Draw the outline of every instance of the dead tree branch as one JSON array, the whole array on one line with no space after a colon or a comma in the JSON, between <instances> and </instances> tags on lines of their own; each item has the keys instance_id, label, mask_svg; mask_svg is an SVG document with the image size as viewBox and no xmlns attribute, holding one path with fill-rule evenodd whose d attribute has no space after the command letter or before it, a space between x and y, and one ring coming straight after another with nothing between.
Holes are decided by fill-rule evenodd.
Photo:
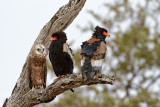
<instances>
[{"instance_id":1,"label":"dead tree branch","mask_svg":"<svg viewBox=\"0 0 160 107\"><path fill-rule=\"evenodd\" d=\"M56 96L66 91L72 89L70 88L75 88L79 87L83 85L87 85L102 84L113 84L114 80L114 78L105 76L101 74L100 74L96 76L90 81L88 82L82 81L82 77L81 74L74 74L66 76L62 78L61 78L57 81L48 86L46 89L33 89L31 90L20 98L19 100L21 101L21 105L18 104L15 106L19 107L17 106L24 107L31 107L37 104L50 102L50 101L54 100Z\"/></svg>"}]
</instances>

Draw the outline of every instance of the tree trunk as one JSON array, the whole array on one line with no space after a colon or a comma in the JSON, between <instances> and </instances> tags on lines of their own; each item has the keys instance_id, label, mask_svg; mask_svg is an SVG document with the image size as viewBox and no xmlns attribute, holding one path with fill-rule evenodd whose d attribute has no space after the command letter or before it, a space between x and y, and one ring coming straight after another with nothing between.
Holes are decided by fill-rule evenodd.
<instances>
[{"instance_id":1,"label":"tree trunk","mask_svg":"<svg viewBox=\"0 0 160 107\"><path fill-rule=\"evenodd\" d=\"M112 84L114 80L113 78L110 78L103 75L97 75L92 81L88 82L83 82L80 74L74 74L66 76L57 81L53 83L49 86L44 89L31 89L29 85L29 80L28 61L28 57L23 67L22 71L20 75L9 99L6 99L5 103L4 103L3 107L31 107L37 104L44 103L54 100L55 97L60 94L69 89L78 87L84 85L89 85L101 83L102 84ZM66 5L61 7L48 23L43 27L33 45L28 56L30 55L35 44L41 43L42 44L48 49L50 42L51 42L50 39L51 34L58 31L62 31L66 29L72 22L79 13L83 7L86 1L87 0L70 0Z\"/></svg>"}]
</instances>

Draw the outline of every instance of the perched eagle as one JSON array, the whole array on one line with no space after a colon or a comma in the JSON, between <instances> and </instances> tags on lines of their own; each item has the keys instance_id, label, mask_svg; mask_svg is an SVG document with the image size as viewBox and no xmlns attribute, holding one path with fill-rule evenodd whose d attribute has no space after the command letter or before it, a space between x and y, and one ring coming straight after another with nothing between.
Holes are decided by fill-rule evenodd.
<instances>
[{"instance_id":1,"label":"perched eagle","mask_svg":"<svg viewBox=\"0 0 160 107\"><path fill-rule=\"evenodd\" d=\"M87 81L91 80L96 73L102 69L102 64L104 57L105 59L106 49L107 51L106 46L105 38L110 35L109 34L106 29L102 28L98 26L95 29L95 30L92 37L87 41L83 42L81 46L81 64L82 78L84 81L84 75L86 71L87 78L86 82Z\"/></svg>"},{"instance_id":2,"label":"perched eagle","mask_svg":"<svg viewBox=\"0 0 160 107\"><path fill-rule=\"evenodd\" d=\"M51 43L49 47L49 58L52 64L52 66L56 76L58 77L62 77L69 74L73 74L73 56L72 51L69 47L69 45L65 42L67 41L67 37L65 33L66 32L58 31L60 32L53 33L51 37L52 42ZM73 92L73 89L70 90Z\"/></svg>"},{"instance_id":3,"label":"perched eagle","mask_svg":"<svg viewBox=\"0 0 160 107\"><path fill-rule=\"evenodd\" d=\"M46 86L47 73L46 58L47 55L45 47L41 44L36 44L34 47L32 54L29 56L28 65L29 70L30 74L29 72L30 81L31 83L30 84L31 88L45 88Z\"/></svg>"}]
</instances>

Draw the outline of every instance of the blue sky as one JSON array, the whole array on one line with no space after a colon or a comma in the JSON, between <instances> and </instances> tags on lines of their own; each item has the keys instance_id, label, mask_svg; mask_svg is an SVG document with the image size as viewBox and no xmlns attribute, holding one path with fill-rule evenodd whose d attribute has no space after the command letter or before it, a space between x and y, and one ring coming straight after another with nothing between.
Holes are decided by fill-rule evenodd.
<instances>
[{"instance_id":1,"label":"blue sky","mask_svg":"<svg viewBox=\"0 0 160 107\"><path fill-rule=\"evenodd\" d=\"M10 97L12 90L15 85L18 78L21 72L23 65L30 50L30 49L39 33L42 28L51 18L62 5L66 4L69 0L1 0L0 3L0 39L0 44L1 48L0 57L0 70L1 68L0 83L1 86L0 91L0 106L2 105L6 97ZM85 33L85 34L81 33L81 31L76 28L76 25L85 26L86 26L89 20L94 20L87 12L87 10L94 10L99 13L103 13L103 7L101 7L104 2L109 0L102 0L98 1L94 0L87 0L87 1L83 9L78 16L73 22L65 31L67 33L68 37L68 42L75 41L73 46L71 48L75 49L81 45L81 42L86 40L90 37L92 32ZM100 24L95 21L94 22L96 22L93 24L97 25Z\"/></svg>"}]
</instances>

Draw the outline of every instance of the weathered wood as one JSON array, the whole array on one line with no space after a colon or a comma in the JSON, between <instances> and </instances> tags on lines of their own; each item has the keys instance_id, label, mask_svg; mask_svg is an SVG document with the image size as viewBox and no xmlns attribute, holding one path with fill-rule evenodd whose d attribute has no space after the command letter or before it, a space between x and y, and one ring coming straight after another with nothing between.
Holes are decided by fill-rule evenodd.
<instances>
[{"instance_id":1,"label":"weathered wood","mask_svg":"<svg viewBox=\"0 0 160 107\"><path fill-rule=\"evenodd\" d=\"M114 78L105 76L106 75L99 74L95 76L92 80L88 82L84 81L82 81L82 75L80 74L71 74L59 79L59 80L55 82L50 85L45 89L32 89L24 95L19 99L20 105L19 103L15 104L15 107L31 107L37 104L50 102L50 101L54 100L56 96L64 92L73 88L79 87L83 85L87 85L102 84L113 84L114 80Z\"/></svg>"},{"instance_id":2,"label":"weathered wood","mask_svg":"<svg viewBox=\"0 0 160 107\"><path fill-rule=\"evenodd\" d=\"M63 78L52 84L45 89L31 89L29 86L29 77L28 62L28 58L29 56L32 52L32 50L35 44L41 43L42 44L48 49L50 43L51 43L50 39L50 35L55 32L65 30L72 22L79 13L83 7L86 1L87 0L69 0L69 1L66 5L61 7L57 12L45 26L43 27L34 43L30 51L19 78L18 79L16 84L9 99L8 98L3 106L6 107L31 107L37 104L44 103L51 101L59 94L63 93L64 91L84 85L101 84L111 84L113 83L113 79L105 77L106 76L100 75L95 77L92 81L88 82L82 82L81 76L82 75L78 74L69 75Z\"/></svg>"}]
</instances>

